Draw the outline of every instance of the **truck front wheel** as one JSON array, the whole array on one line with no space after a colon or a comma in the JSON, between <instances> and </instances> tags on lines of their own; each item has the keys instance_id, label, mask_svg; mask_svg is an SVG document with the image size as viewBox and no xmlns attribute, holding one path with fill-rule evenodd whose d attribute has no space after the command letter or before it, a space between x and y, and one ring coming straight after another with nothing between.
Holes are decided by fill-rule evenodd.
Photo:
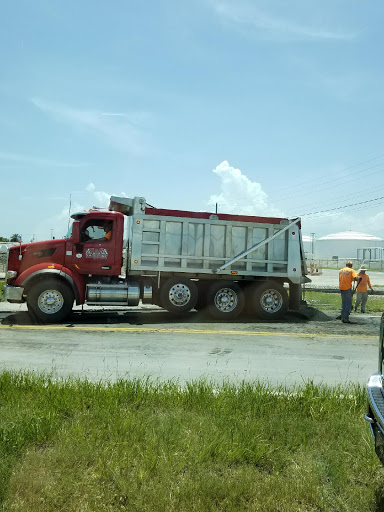
<instances>
[{"instance_id":1,"label":"truck front wheel","mask_svg":"<svg viewBox=\"0 0 384 512\"><path fill-rule=\"evenodd\" d=\"M27 296L27 303L29 311L42 322L51 323L59 322L65 319L69 314L71 312L74 300L74 295L70 287L61 281L49 279L38 283L29 290Z\"/></svg>"},{"instance_id":2,"label":"truck front wheel","mask_svg":"<svg viewBox=\"0 0 384 512\"><path fill-rule=\"evenodd\" d=\"M253 309L258 317L262 319L279 319L284 316L288 309L288 293L280 283L272 281L266 281L256 286L252 292L252 303Z\"/></svg>"},{"instance_id":3,"label":"truck front wheel","mask_svg":"<svg viewBox=\"0 0 384 512\"><path fill-rule=\"evenodd\" d=\"M230 320L236 318L243 310L245 301L243 292L242 291L238 284L231 282L220 282L220 281L212 284L208 291L207 301L208 305L208 313L214 318L220 320Z\"/></svg>"},{"instance_id":4,"label":"truck front wheel","mask_svg":"<svg viewBox=\"0 0 384 512\"><path fill-rule=\"evenodd\" d=\"M183 278L170 278L161 286L160 293L160 297L161 305L171 313L184 313L189 311L194 308L197 300L198 293L196 284L191 280Z\"/></svg>"}]
</instances>

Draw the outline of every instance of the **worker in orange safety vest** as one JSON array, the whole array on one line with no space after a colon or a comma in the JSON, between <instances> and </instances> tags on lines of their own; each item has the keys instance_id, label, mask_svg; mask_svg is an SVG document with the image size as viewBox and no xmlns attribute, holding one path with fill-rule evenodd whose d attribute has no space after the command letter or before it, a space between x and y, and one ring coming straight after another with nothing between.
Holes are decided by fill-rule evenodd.
<instances>
[{"instance_id":1,"label":"worker in orange safety vest","mask_svg":"<svg viewBox=\"0 0 384 512\"><path fill-rule=\"evenodd\" d=\"M356 289L356 301L354 309L356 313L361 303L361 313L366 313L365 309L368 297L368 288L373 291L370 281L369 276L366 272L366 267L362 266L358 272L358 283Z\"/></svg>"},{"instance_id":2,"label":"worker in orange safety vest","mask_svg":"<svg viewBox=\"0 0 384 512\"><path fill-rule=\"evenodd\" d=\"M351 323L349 317L352 307L352 283L357 280L357 275L356 271L352 268L353 264L351 260L346 263L346 266L339 271L339 287L341 295L342 304L341 309L341 319L343 323Z\"/></svg>"}]
</instances>

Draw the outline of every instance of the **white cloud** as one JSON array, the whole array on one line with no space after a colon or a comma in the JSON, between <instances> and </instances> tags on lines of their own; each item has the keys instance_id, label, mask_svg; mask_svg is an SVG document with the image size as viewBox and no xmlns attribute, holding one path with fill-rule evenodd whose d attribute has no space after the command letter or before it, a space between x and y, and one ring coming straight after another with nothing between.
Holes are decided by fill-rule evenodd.
<instances>
[{"instance_id":1,"label":"white cloud","mask_svg":"<svg viewBox=\"0 0 384 512\"><path fill-rule=\"evenodd\" d=\"M317 238L328 234L346 231L356 231L370 234L384 238L384 211L371 214L363 209L353 212L342 212L330 214L325 214L320 217L302 217L302 223L303 233L308 234L314 232Z\"/></svg>"},{"instance_id":2,"label":"white cloud","mask_svg":"<svg viewBox=\"0 0 384 512\"><path fill-rule=\"evenodd\" d=\"M215 211L215 205L218 204L218 212L237 214L293 218L300 213L298 203L296 211L291 209L290 214L270 202L268 195L264 192L260 183L252 181L239 169L233 167L226 161L222 161L213 171L220 179L220 193L212 195L209 199L207 207L211 211ZM302 231L306 236L314 232L316 238L332 233L350 230L372 234L384 238L384 210L373 214L362 208L355 211L342 211L330 212L315 216L302 216Z\"/></svg>"},{"instance_id":3,"label":"white cloud","mask_svg":"<svg viewBox=\"0 0 384 512\"><path fill-rule=\"evenodd\" d=\"M86 190L96 201L99 204L91 205L102 208L107 208L109 205L110 198L113 194L102 191L100 191L96 190L96 186L92 182L87 185Z\"/></svg>"},{"instance_id":4,"label":"white cloud","mask_svg":"<svg viewBox=\"0 0 384 512\"><path fill-rule=\"evenodd\" d=\"M275 15L269 12L264 11L253 4L239 0L235 2L230 2L227 0L209 0L217 14L224 20L236 26L245 28L249 28L257 32L259 36L267 36L283 40L350 40L356 37L355 33L339 30L329 30L325 28L315 26L311 23L307 24L303 22L301 23Z\"/></svg>"},{"instance_id":5,"label":"white cloud","mask_svg":"<svg viewBox=\"0 0 384 512\"><path fill-rule=\"evenodd\" d=\"M98 206L105 207L109 205L111 194L101 191L95 191L94 194L96 199L99 204L95 206Z\"/></svg>"},{"instance_id":6,"label":"white cloud","mask_svg":"<svg viewBox=\"0 0 384 512\"><path fill-rule=\"evenodd\" d=\"M129 119L127 114L114 113L110 113L97 110L83 110L33 97L31 101L41 111L51 116L59 121L68 123L73 127L84 130L97 136L109 145L122 152L137 155L143 154L144 148L144 132L136 120L145 118L136 112L132 114L133 121Z\"/></svg>"},{"instance_id":7,"label":"white cloud","mask_svg":"<svg viewBox=\"0 0 384 512\"><path fill-rule=\"evenodd\" d=\"M284 216L278 209L268 203L268 196L262 189L260 183L252 182L242 171L231 166L227 161L222 161L213 171L220 179L220 186L221 190L220 194L211 196L208 203L210 209L214 208L217 202L219 212L228 213L249 215L274 216Z\"/></svg>"},{"instance_id":8,"label":"white cloud","mask_svg":"<svg viewBox=\"0 0 384 512\"><path fill-rule=\"evenodd\" d=\"M91 164L84 162L77 163L73 162L69 162L57 161L44 158L6 152L0 152L0 162L2 161L7 163L11 162L38 166L68 168L80 168L89 166Z\"/></svg>"},{"instance_id":9,"label":"white cloud","mask_svg":"<svg viewBox=\"0 0 384 512\"><path fill-rule=\"evenodd\" d=\"M366 225L371 226L375 226L373 227L380 226L381 228L381 230L384 234L384 227L383 229L384 223L384 211L382 211L368 218Z\"/></svg>"},{"instance_id":10,"label":"white cloud","mask_svg":"<svg viewBox=\"0 0 384 512\"><path fill-rule=\"evenodd\" d=\"M45 240L51 238L51 230L53 230L53 235L57 238L63 237L68 230L68 226L72 221L69 216L77 212L87 211L93 207L98 207L104 209L108 209L110 197L114 193L109 193L98 189L94 183L90 181L81 192L80 190L71 193L71 208L69 198L62 198L58 201L57 213L53 212L49 215L39 221L33 228L33 232L38 240ZM123 192L121 195L125 195Z\"/></svg>"},{"instance_id":11,"label":"white cloud","mask_svg":"<svg viewBox=\"0 0 384 512\"><path fill-rule=\"evenodd\" d=\"M124 113L116 112L101 112L100 115L108 117L128 117L128 114Z\"/></svg>"},{"instance_id":12,"label":"white cloud","mask_svg":"<svg viewBox=\"0 0 384 512\"><path fill-rule=\"evenodd\" d=\"M41 218L38 223L34 225L32 231L37 240L46 240L51 238L51 235L58 239L64 237L68 230L68 227L72 221L69 216L69 198L68 200L68 204L65 204L65 201L61 201L61 205L60 210L56 213L52 213L48 216ZM85 210L84 205L78 202L72 202L71 209L71 214Z\"/></svg>"}]
</instances>

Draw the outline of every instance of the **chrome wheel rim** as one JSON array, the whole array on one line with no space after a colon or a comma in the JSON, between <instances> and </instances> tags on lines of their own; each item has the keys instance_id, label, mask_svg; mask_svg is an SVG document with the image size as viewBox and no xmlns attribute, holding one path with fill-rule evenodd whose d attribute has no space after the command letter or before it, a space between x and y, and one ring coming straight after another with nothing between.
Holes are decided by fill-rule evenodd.
<instances>
[{"instance_id":1,"label":"chrome wheel rim","mask_svg":"<svg viewBox=\"0 0 384 512\"><path fill-rule=\"evenodd\" d=\"M46 314L52 314L56 313L61 310L64 304L64 300L62 295L59 291L55 290L46 290L41 293L38 299L38 306L41 311Z\"/></svg>"},{"instance_id":2,"label":"chrome wheel rim","mask_svg":"<svg viewBox=\"0 0 384 512\"><path fill-rule=\"evenodd\" d=\"M261 297L260 302L261 306L263 310L269 313L273 313L279 311L283 304L283 298L281 294L277 290L273 289L269 289L264 291Z\"/></svg>"},{"instance_id":3,"label":"chrome wheel rim","mask_svg":"<svg viewBox=\"0 0 384 512\"><path fill-rule=\"evenodd\" d=\"M186 285L182 283L177 283L170 288L169 295L169 300L172 305L180 307L188 304L191 299L191 293L190 288Z\"/></svg>"},{"instance_id":4,"label":"chrome wheel rim","mask_svg":"<svg viewBox=\"0 0 384 512\"><path fill-rule=\"evenodd\" d=\"M217 309L221 312L226 313L232 312L236 307L238 303L238 299L237 294L233 289L229 288L221 288L216 294L214 298L214 304Z\"/></svg>"}]
</instances>

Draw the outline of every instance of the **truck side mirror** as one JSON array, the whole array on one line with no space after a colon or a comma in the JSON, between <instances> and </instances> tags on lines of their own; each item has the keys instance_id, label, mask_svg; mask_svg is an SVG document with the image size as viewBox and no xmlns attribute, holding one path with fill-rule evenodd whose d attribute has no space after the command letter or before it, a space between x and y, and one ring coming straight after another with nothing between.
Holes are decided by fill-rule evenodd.
<instances>
[{"instance_id":1,"label":"truck side mirror","mask_svg":"<svg viewBox=\"0 0 384 512\"><path fill-rule=\"evenodd\" d=\"M80 239L80 222L78 221L74 221L72 225L72 242L75 244L79 243Z\"/></svg>"}]
</instances>

